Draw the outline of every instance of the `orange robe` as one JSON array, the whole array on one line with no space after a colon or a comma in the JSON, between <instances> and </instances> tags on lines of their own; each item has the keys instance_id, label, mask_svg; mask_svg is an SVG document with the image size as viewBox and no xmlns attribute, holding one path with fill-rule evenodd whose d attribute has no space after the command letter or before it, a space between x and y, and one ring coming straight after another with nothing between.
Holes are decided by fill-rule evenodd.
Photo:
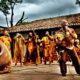
<instances>
[{"instance_id":1,"label":"orange robe","mask_svg":"<svg viewBox=\"0 0 80 80\"><path fill-rule=\"evenodd\" d=\"M58 57L56 51L55 42L54 41L50 41L50 61L53 62L54 60L58 60Z\"/></svg>"},{"instance_id":2,"label":"orange robe","mask_svg":"<svg viewBox=\"0 0 80 80\"><path fill-rule=\"evenodd\" d=\"M24 38L20 37L21 38L14 38L15 42L14 51L14 60L17 64L18 61L22 62L20 63L24 62Z\"/></svg>"},{"instance_id":3,"label":"orange robe","mask_svg":"<svg viewBox=\"0 0 80 80\"><path fill-rule=\"evenodd\" d=\"M36 42L37 54L36 60L36 64L40 64L41 63L40 58L40 48L38 44L39 40L36 39L35 42Z\"/></svg>"}]
</instances>

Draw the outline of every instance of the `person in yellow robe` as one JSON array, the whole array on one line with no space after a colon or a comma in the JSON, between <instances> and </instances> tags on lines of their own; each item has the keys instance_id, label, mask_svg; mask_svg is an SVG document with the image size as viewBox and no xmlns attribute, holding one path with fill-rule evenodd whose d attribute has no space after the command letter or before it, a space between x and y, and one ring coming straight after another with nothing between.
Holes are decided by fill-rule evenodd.
<instances>
[{"instance_id":1,"label":"person in yellow robe","mask_svg":"<svg viewBox=\"0 0 80 80\"><path fill-rule=\"evenodd\" d=\"M24 60L24 45L25 41L23 37L20 33L17 33L17 34L14 38L15 43L14 48L14 56L15 66L16 66L18 61L19 61L22 67Z\"/></svg>"},{"instance_id":2,"label":"person in yellow robe","mask_svg":"<svg viewBox=\"0 0 80 80\"><path fill-rule=\"evenodd\" d=\"M25 40L26 49L25 62L25 63L30 64L32 64L35 60L33 62L34 56L34 40L32 32L29 32L28 38Z\"/></svg>"},{"instance_id":3,"label":"person in yellow robe","mask_svg":"<svg viewBox=\"0 0 80 80\"><path fill-rule=\"evenodd\" d=\"M39 35L36 35L36 40L35 38L36 45L37 55L36 60L36 64L40 64L41 63L40 56L40 42Z\"/></svg>"},{"instance_id":4,"label":"person in yellow robe","mask_svg":"<svg viewBox=\"0 0 80 80\"><path fill-rule=\"evenodd\" d=\"M1 39L2 41L6 46L9 51L8 55L9 53L9 62L8 67L12 68L11 67L12 62L11 49L11 43L12 41L9 34L7 30L4 30L3 32L3 36L0 37L0 41Z\"/></svg>"},{"instance_id":5,"label":"person in yellow robe","mask_svg":"<svg viewBox=\"0 0 80 80\"><path fill-rule=\"evenodd\" d=\"M43 50L43 54L44 58L43 56L44 62L45 65L48 60L49 60L50 50L50 44L49 33L50 32L46 31L45 35L42 39Z\"/></svg>"},{"instance_id":6,"label":"person in yellow robe","mask_svg":"<svg viewBox=\"0 0 80 80\"><path fill-rule=\"evenodd\" d=\"M32 34L32 32L29 32L28 39L26 39L26 49L27 47L26 51L27 50L25 58L26 63L29 64L36 64L36 65L40 64L40 55L39 51L38 38L38 34L37 36L34 30Z\"/></svg>"},{"instance_id":7,"label":"person in yellow robe","mask_svg":"<svg viewBox=\"0 0 80 80\"><path fill-rule=\"evenodd\" d=\"M58 58L56 50L56 42L55 44L54 38L55 37L51 36L53 39L53 40L50 40L50 52L49 61L50 65L54 60L58 60Z\"/></svg>"}]
</instances>

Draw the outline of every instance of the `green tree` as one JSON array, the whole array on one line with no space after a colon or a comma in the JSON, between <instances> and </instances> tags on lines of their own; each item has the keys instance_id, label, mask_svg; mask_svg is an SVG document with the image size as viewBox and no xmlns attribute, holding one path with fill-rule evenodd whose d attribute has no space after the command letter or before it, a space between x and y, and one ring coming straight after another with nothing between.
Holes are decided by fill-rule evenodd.
<instances>
[{"instance_id":1,"label":"green tree","mask_svg":"<svg viewBox=\"0 0 80 80\"><path fill-rule=\"evenodd\" d=\"M80 7L80 0L76 0L76 5L77 3Z\"/></svg>"},{"instance_id":2,"label":"green tree","mask_svg":"<svg viewBox=\"0 0 80 80\"><path fill-rule=\"evenodd\" d=\"M6 4L4 0L2 0L0 3L0 11L3 12L4 16L5 15L7 26L9 27L7 15L9 14L9 11L7 11L11 9L6 5Z\"/></svg>"},{"instance_id":3,"label":"green tree","mask_svg":"<svg viewBox=\"0 0 80 80\"><path fill-rule=\"evenodd\" d=\"M10 25L12 28L13 26L13 20L14 12L14 8L17 3L22 3L22 0L0 0L0 11L4 13L2 14L4 14L6 18L7 25L9 28L7 15L10 14L11 14Z\"/></svg>"}]
</instances>

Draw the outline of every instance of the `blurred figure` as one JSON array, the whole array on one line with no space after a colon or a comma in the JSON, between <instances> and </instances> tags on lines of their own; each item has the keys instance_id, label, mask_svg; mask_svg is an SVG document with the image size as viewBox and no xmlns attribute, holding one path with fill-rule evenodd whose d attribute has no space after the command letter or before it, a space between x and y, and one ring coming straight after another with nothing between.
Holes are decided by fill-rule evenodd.
<instances>
[{"instance_id":1,"label":"blurred figure","mask_svg":"<svg viewBox=\"0 0 80 80\"><path fill-rule=\"evenodd\" d=\"M49 61L50 64L54 62L52 61L58 60L58 58L56 50L56 43L55 43L53 35L51 36L53 40L50 40L50 50L49 48L50 52Z\"/></svg>"},{"instance_id":2,"label":"blurred figure","mask_svg":"<svg viewBox=\"0 0 80 80\"><path fill-rule=\"evenodd\" d=\"M35 35L35 39L37 52L36 63L36 64L40 64L41 62L40 58L41 60L40 55L40 42L39 35Z\"/></svg>"},{"instance_id":3,"label":"blurred figure","mask_svg":"<svg viewBox=\"0 0 80 80\"><path fill-rule=\"evenodd\" d=\"M58 48L58 52L60 56L59 61L60 68L62 75L62 76L66 76L67 70L66 60L67 58L67 52L69 56L70 56L71 60L72 61L74 66L77 73L80 74L80 61L78 57L77 53L74 47L74 42L76 38L77 40L77 35L74 30L74 29L68 27L68 25L69 25L67 20L62 20L61 23L62 28L58 31L57 31L55 35L56 37L56 41L57 39L56 44L58 45L56 45Z\"/></svg>"},{"instance_id":4,"label":"blurred figure","mask_svg":"<svg viewBox=\"0 0 80 80\"><path fill-rule=\"evenodd\" d=\"M36 44L33 33L31 32L29 32L29 35L27 40L26 41L26 49L27 47L26 51L27 50L25 58L26 58L26 62L30 64L34 63L35 64L36 64L36 60L37 54Z\"/></svg>"},{"instance_id":5,"label":"blurred figure","mask_svg":"<svg viewBox=\"0 0 80 80\"><path fill-rule=\"evenodd\" d=\"M15 43L14 50L14 58L15 64L16 66L18 61L19 61L22 67L24 60L24 50L25 40L23 36L19 33L17 33L17 34L14 38Z\"/></svg>"},{"instance_id":6,"label":"blurred figure","mask_svg":"<svg viewBox=\"0 0 80 80\"><path fill-rule=\"evenodd\" d=\"M50 45L49 32L47 31L46 30L45 35L42 39L43 51L43 57L44 63L45 65L47 61L49 61L50 49Z\"/></svg>"},{"instance_id":7,"label":"blurred figure","mask_svg":"<svg viewBox=\"0 0 80 80\"><path fill-rule=\"evenodd\" d=\"M6 67L7 70L7 67L10 71L12 62L11 49L11 43L12 41L9 34L7 30L4 30L3 32L3 36L0 37L0 41L2 41L5 45L7 47L8 53L7 51L5 52L9 54L8 55L7 57L9 58L9 61Z\"/></svg>"},{"instance_id":8,"label":"blurred figure","mask_svg":"<svg viewBox=\"0 0 80 80\"><path fill-rule=\"evenodd\" d=\"M76 38L74 45L75 45L75 49L79 57L80 60L80 41L77 39Z\"/></svg>"}]
</instances>

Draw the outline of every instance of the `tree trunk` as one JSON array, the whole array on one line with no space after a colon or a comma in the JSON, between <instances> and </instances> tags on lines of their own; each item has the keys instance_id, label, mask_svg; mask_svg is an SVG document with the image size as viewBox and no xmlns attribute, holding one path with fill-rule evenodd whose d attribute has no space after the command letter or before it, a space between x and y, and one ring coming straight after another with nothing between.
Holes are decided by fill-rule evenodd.
<instances>
[{"instance_id":1,"label":"tree trunk","mask_svg":"<svg viewBox=\"0 0 80 80\"><path fill-rule=\"evenodd\" d=\"M7 15L5 15L6 19L7 27L9 27Z\"/></svg>"},{"instance_id":2,"label":"tree trunk","mask_svg":"<svg viewBox=\"0 0 80 80\"><path fill-rule=\"evenodd\" d=\"M17 21L16 25L21 24L23 22L24 14L25 14L23 10L23 12L21 18Z\"/></svg>"},{"instance_id":3,"label":"tree trunk","mask_svg":"<svg viewBox=\"0 0 80 80\"><path fill-rule=\"evenodd\" d=\"M14 12L13 11L14 7L11 6L11 17L10 26L13 27L13 18Z\"/></svg>"}]
</instances>

